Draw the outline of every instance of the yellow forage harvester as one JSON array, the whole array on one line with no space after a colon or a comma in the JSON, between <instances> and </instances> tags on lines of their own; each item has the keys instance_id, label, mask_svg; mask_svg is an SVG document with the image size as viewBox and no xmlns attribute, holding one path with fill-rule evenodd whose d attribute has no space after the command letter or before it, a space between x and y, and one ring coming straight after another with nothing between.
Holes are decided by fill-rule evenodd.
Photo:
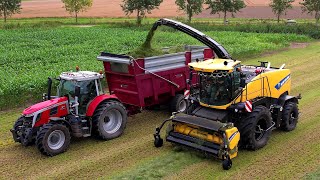
<instances>
[{"instance_id":1,"label":"yellow forage harvester","mask_svg":"<svg viewBox=\"0 0 320 180\"><path fill-rule=\"evenodd\" d=\"M250 150L256 150L265 146L269 140L272 130L276 128L286 131L290 131L294 130L298 122L299 112L297 104L301 96L290 96L291 80L290 69L285 69L285 64L278 68L272 67L270 62L260 62L260 65L242 65L240 61L233 59L223 47L211 38L196 30L182 23L167 19L161 19L155 23L153 29L160 25L165 25L179 30L195 38L210 48L214 53L216 57L209 59L198 60L188 64L190 71L190 76L189 80L190 92L185 93L188 106L186 113L176 112L168 119L163 122L160 127L156 128L154 145L160 148L163 144L163 140L160 136L160 131L167 122L171 122L167 128L167 132L166 141L193 148L210 154L217 158L223 160L222 164L224 169L229 170L232 165L231 159L236 157L238 153L238 146ZM198 82L195 86L190 82Z\"/></svg>"}]
</instances>

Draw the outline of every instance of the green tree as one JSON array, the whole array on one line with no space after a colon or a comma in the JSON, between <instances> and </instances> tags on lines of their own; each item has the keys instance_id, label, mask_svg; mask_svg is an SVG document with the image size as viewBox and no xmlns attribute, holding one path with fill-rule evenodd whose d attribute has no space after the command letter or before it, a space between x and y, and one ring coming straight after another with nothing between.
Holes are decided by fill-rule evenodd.
<instances>
[{"instance_id":1,"label":"green tree","mask_svg":"<svg viewBox=\"0 0 320 180\"><path fill-rule=\"evenodd\" d=\"M302 0L304 1L299 3L302 5L303 5L302 8L303 12L308 12L306 13L313 14L314 12L315 16L316 22L317 27L319 25L320 15L320 1L318 0Z\"/></svg>"},{"instance_id":2,"label":"green tree","mask_svg":"<svg viewBox=\"0 0 320 180\"><path fill-rule=\"evenodd\" d=\"M192 18L194 14L198 14L202 12L202 6L204 2L204 0L176 0L175 2L176 4L179 8L179 10L183 10L187 15L188 19L188 22L191 22L191 18Z\"/></svg>"},{"instance_id":3,"label":"green tree","mask_svg":"<svg viewBox=\"0 0 320 180\"><path fill-rule=\"evenodd\" d=\"M20 13L21 5L21 0L0 0L0 16L3 16L4 18L4 22L6 22L8 17L9 17L13 14L18 13Z\"/></svg>"},{"instance_id":4,"label":"green tree","mask_svg":"<svg viewBox=\"0 0 320 180\"><path fill-rule=\"evenodd\" d=\"M277 21L279 24L280 20L281 15L286 15L287 11L287 10L292 8L292 3L295 1L293 0L272 0L272 1L269 6L271 7L274 14L276 14L277 17Z\"/></svg>"},{"instance_id":5,"label":"green tree","mask_svg":"<svg viewBox=\"0 0 320 180\"><path fill-rule=\"evenodd\" d=\"M129 15L135 12L136 11L137 24L140 25L141 25L142 19L145 17L146 13L150 14L152 10L157 9L163 1L164 0L123 0L123 4L121 4L121 6L126 15Z\"/></svg>"},{"instance_id":6,"label":"green tree","mask_svg":"<svg viewBox=\"0 0 320 180\"><path fill-rule=\"evenodd\" d=\"M62 0L65 6L64 6L69 13L72 14L74 13L76 19L76 23L78 23L78 14L85 11L92 6L92 4L93 0Z\"/></svg>"},{"instance_id":7,"label":"green tree","mask_svg":"<svg viewBox=\"0 0 320 180\"><path fill-rule=\"evenodd\" d=\"M224 15L224 23L226 26L227 22L227 14L228 12L232 13L233 18L234 17L234 13L237 13L241 9L246 7L246 6L243 0L206 0L205 4L209 5L207 9L211 9L211 14L220 14L221 11Z\"/></svg>"}]
</instances>

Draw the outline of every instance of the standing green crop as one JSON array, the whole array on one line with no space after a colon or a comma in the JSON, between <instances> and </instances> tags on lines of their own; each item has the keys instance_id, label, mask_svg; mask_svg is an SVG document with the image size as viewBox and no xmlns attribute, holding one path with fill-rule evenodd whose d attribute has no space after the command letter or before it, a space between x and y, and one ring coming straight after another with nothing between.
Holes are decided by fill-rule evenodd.
<instances>
[{"instance_id":1,"label":"standing green crop","mask_svg":"<svg viewBox=\"0 0 320 180\"><path fill-rule=\"evenodd\" d=\"M202 5L204 2L204 0L176 0L175 2L177 6L178 4L179 10L183 10L187 15L188 17L188 21L190 24L191 20L191 19L194 14L198 14L202 12Z\"/></svg>"},{"instance_id":2,"label":"standing green crop","mask_svg":"<svg viewBox=\"0 0 320 180\"><path fill-rule=\"evenodd\" d=\"M8 17L9 17L13 14L18 13L20 13L21 5L21 0L0 0L0 16L3 16L4 18L4 22L6 22Z\"/></svg>"},{"instance_id":3,"label":"standing green crop","mask_svg":"<svg viewBox=\"0 0 320 180\"><path fill-rule=\"evenodd\" d=\"M211 9L211 14L216 14L220 12L223 12L224 16L224 23L226 26L227 22L227 12L233 13L232 14L233 17L235 15L233 14L237 12L241 9L246 7L246 6L243 0L206 0L205 4L209 5L207 9Z\"/></svg>"},{"instance_id":4,"label":"standing green crop","mask_svg":"<svg viewBox=\"0 0 320 180\"><path fill-rule=\"evenodd\" d=\"M319 25L320 15L320 1L318 0L302 0L304 1L299 4L303 5L302 9L304 13L305 12L309 12L307 13L312 14L314 13L315 15L316 23L317 27Z\"/></svg>"},{"instance_id":5,"label":"standing green crop","mask_svg":"<svg viewBox=\"0 0 320 180\"><path fill-rule=\"evenodd\" d=\"M125 13L126 13L126 15L132 14L135 10L137 13L136 15L137 19L137 24L141 26L142 18L146 16L145 15L146 13L150 14L152 10L158 8L163 1L164 0L123 0L123 4L120 5Z\"/></svg>"},{"instance_id":6,"label":"standing green crop","mask_svg":"<svg viewBox=\"0 0 320 180\"><path fill-rule=\"evenodd\" d=\"M92 6L92 4L93 0L62 0L62 1L65 5L66 10L71 14L73 13L75 14L76 22L77 24L78 22L78 13L81 12L85 11Z\"/></svg>"},{"instance_id":7,"label":"standing green crop","mask_svg":"<svg viewBox=\"0 0 320 180\"><path fill-rule=\"evenodd\" d=\"M285 16L287 11L287 10L292 8L292 2L293 4L294 0L272 0L272 1L269 6L271 7L273 12L277 15L277 21L279 24L280 20L280 16L284 14Z\"/></svg>"}]
</instances>

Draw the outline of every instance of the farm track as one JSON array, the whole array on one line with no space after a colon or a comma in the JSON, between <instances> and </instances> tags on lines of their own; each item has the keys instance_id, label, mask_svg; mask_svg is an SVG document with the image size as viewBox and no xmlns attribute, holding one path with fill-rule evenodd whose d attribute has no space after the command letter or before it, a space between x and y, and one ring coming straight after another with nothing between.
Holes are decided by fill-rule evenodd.
<instances>
[{"instance_id":1,"label":"farm track","mask_svg":"<svg viewBox=\"0 0 320 180\"><path fill-rule=\"evenodd\" d=\"M124 135L120 138L110 141L102 141L92 138L77 140L72 142L68 151L61 155L50 158L40 155L35 146L25 148L11 140L11 135L8 130L19 115L22 109L0 112L0 179L41 179L45 178L68 179L102 177L108 178L127 177L131 174L143 176L146 172L152 171L162 175L156 178L163 177L167 179L197 179L201 178L230 179L276 178L285 179L299 179L309 173L315 172L320 165L320 141L319 137L320 119L319 105L320 95L320 75L312 72L318 72L320 52L319 48L320 42L316 42L303 49L294 49L262 58L266 61L271 61L273 66L278 66L285 62L292 71L292 90L294 94L301 92L303 97L299 107L302 113L296 130L288 133L275 130L266 148L254 152L241 150L238 157L233 161L234 165L230 171L223 171L219 161L188 155L196 153L184 150L185 155L173 150L172 146L166 143L164 147L157 149L153 147L153 139L152 134L156 126L171 114L161 111L147 111L130 118ZM177 158L173 163L176 170L168 168L165 172L162 166L172 157ZM252 59L244 62L250 64L257 61L257 59Z\"/></svg>"}]
</instances>

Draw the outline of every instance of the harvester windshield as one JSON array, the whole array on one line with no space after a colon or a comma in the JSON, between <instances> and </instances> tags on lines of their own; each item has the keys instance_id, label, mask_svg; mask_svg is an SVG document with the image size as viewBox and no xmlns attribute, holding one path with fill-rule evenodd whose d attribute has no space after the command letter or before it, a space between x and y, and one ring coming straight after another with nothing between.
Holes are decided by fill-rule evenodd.
<instances>
[{"instance_id":1,"label":"harvester windshield","mask_svg":"<svg viewBox=\"0 0 320 180\"><path fill-rule=\"evenodd\" d=\"M213 106L218 106L225 105L231 102L236 96L239 92L240 80L240 75L241 74L236 71L229 73L230 72L219 71L221 72L209 73L201 72L199 73L200 83L200 102L201 102L205 104Z\"/></svg>"}]
</instances>

